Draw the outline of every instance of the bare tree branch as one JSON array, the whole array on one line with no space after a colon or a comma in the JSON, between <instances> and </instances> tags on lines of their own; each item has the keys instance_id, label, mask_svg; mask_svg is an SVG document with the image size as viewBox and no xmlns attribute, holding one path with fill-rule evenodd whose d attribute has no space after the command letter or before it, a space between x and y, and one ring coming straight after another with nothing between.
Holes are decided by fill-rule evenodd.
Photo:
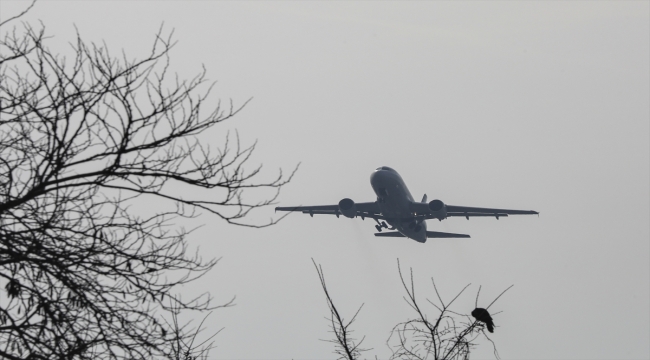
<instances>
[{"instance_id":1,"label":"bare tree branch","mask_svg":"<svg viewBox=\"0 0 650 360\"><path fill-rule=\"evenodd\" d=\"M329 320L331 330L334 334L334 339L326 341L336 344L335 353L340 356L339 359L354 360L360 358L362 353L371 349L362 349L360 345L364 342L365 336L358 342L351 337L352 330L350 328L363 306L363 303L356 312L350 321L346 323L336 307L330 295L325 282L323 270L321 266L316 264L313 258L311 258L319 277L330 311L330 316Z\"/></svg>"},{"instance_id":2,"label":"bare tree branch","mask_svg":"<svg viewBox=\"0 0 650 360\"><path fill-rule=\"evenodd\" d=\"M416 299L413 272L410 268L410 282L408 286L402 273L398 258L398 270L402 284L407 294L404 298L407 303L416 313L416 317L398 324L393 329L387 343L393 354L390 359L415 359L422 360L431 358L436 360L449 359L468 359L472 348L476 345L476 341L481 334L494 345L492 341L483 331L483 324L472 319L468 315L451 310L451 306L465 291L471 284L464 286L449 303L443 300L433 278L431 280L439 304L426 299L437 310L437 314L431 317L423 310ZM498 359L498 353L494 347L495 355Z\"/></svg>"},{"instance_id":3,"label":"bare tree branch","mask_svg":"<svg viewBox=\"0 0 650 360\"><path fill-rule=\"evenodd\" d=\"M17 19L21 17L25 14L30 11L33 6L35 5L36 1L37 0L32 0L31 4L23 11L19 14L9 18L1 22L0 23L0 27L13 20Z\"/></svg>"},{"instance_id":4,"label":"bare tree branch","mask_svg":"<svg viewBox=\"0 0 650 360\"><path fill-rule=\"evenodd\" d=\"M0 25L0 285L8 296L0 296L0 357L11 359L147 359L158 356L172 358L179 352L173 344L197 345L187 327L165 322L165 316L183 311L205 311L232 304L215 305L209 292L187 300L177 295L177 288L207 274L218 262L190 252L187 237L192 232L177 225L183 219L197 217L201 209L222 219L226 223L257 227L273 225L277 220L255 225L243 221L253 210L272 204L282 186L288 182L295 171L286 176L281 172L270 180L260 182L261 166L248 167L255 145L241 146L238 134L225 136L225 143L216 148L201 140L217 125L235 116L246 104L207 107L213 84L207 83L205 69L187 81L171 75L169 53L174 44L171 34L157 33L149 54L143 60L112 56L105 44L85 43L78 32L67 59L46 47L45 29L24 24L22 29L5 29L14 16ZM267 194L248 196L250 189L269 190Z\"/></svg>"}]
</instances>

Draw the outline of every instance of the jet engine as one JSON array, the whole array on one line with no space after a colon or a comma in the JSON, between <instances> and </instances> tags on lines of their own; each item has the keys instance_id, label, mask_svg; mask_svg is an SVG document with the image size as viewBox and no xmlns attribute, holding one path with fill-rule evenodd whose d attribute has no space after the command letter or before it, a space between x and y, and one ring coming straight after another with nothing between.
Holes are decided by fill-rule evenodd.
<instances>
[{"instance_id":1,"label":"jet engine","mask_svg":"<svg viewBox=\"0 0 650 360\"><path fill-rule=\"evenodd\" d=\"M436 218L441 220L446 218L447 216L447 211L446 206L441 200L435 199L437 200L432 200L428 205L429 210L432 215L435 215L435 219Z\"/></svg>"},{"instance_id":2,"label":"jet engine","mask_svg":"<svg viewBox=\"0 0 650 360\"><path fill-rule=\"evenodd\" d=\"M354 218L356 215L356 209L354 201L348 198L344 198L338 204L340 212L346 217L350 218Z\"/></svg>"}]
</instances>

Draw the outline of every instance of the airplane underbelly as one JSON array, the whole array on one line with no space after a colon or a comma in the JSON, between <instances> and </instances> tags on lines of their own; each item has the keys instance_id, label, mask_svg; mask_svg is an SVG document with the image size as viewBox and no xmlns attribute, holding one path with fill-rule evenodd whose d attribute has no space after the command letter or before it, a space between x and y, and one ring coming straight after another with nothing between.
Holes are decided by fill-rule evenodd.
<instances>
[{"instance_id":1,"label":"airplane underbelly","mask_svg":"<svg viewBox=\"0 0 650 360\"><path fill-rule=\"evenodd\" d=\"M388 218L400 219L407 218L412 216L409 205L409 202L398 198L399 199L391 198L390 197L385 199L384 203L380 203L382 214Z\"/></svg>"},{"instance_id":2,"label":"airplane underbelly","mask_svg":"<svg viewBox=\"0 0 650 360\"><path fill-rule=\"evenodd\" d=\"M425 242L427 238L426 233L427 229L426 226L426 222L423 221L415 226L414 226L409 222L401 222L398 227L396 225L397 230L405 236L409 238L413 239L419 242Z\"/></svg>"}]
</instances>

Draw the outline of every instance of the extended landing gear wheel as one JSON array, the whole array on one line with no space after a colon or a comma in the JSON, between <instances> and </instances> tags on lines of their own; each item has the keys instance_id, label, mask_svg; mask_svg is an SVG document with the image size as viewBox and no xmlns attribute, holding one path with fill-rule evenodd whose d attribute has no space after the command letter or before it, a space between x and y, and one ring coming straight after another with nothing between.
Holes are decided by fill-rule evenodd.
<instances>
[{"instance_id":1,"label":"extended landing gear wheel","mask_svg":"<svg viewBox=\"0 0 650 360\"><path fill-rule=\"evenodd\" d=\"M382 227L379 225L375 225L376 228L378 232L381 232L382 231Z\"/></svg>"}]
</instances>

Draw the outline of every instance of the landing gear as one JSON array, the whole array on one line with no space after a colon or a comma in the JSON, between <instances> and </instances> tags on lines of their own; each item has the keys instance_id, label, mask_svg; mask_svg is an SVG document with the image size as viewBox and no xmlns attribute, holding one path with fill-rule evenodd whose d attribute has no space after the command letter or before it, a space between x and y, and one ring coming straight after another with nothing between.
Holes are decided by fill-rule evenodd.
<instances>
[{"instance_id":1,"label":"landing gear","mask_svg":"<svg viewBox=\"0 0 650 360\"><path fill-rule=\"evenodd\" d=\"M375 229L376 228L378 232L381 232L383 228L385 228L391 230L395 229L396 228L392 227L389 228L385 221L379 222L379 220L375 219L377 223L377 225L375 225Z\"/></svg>"}]
</instances>

